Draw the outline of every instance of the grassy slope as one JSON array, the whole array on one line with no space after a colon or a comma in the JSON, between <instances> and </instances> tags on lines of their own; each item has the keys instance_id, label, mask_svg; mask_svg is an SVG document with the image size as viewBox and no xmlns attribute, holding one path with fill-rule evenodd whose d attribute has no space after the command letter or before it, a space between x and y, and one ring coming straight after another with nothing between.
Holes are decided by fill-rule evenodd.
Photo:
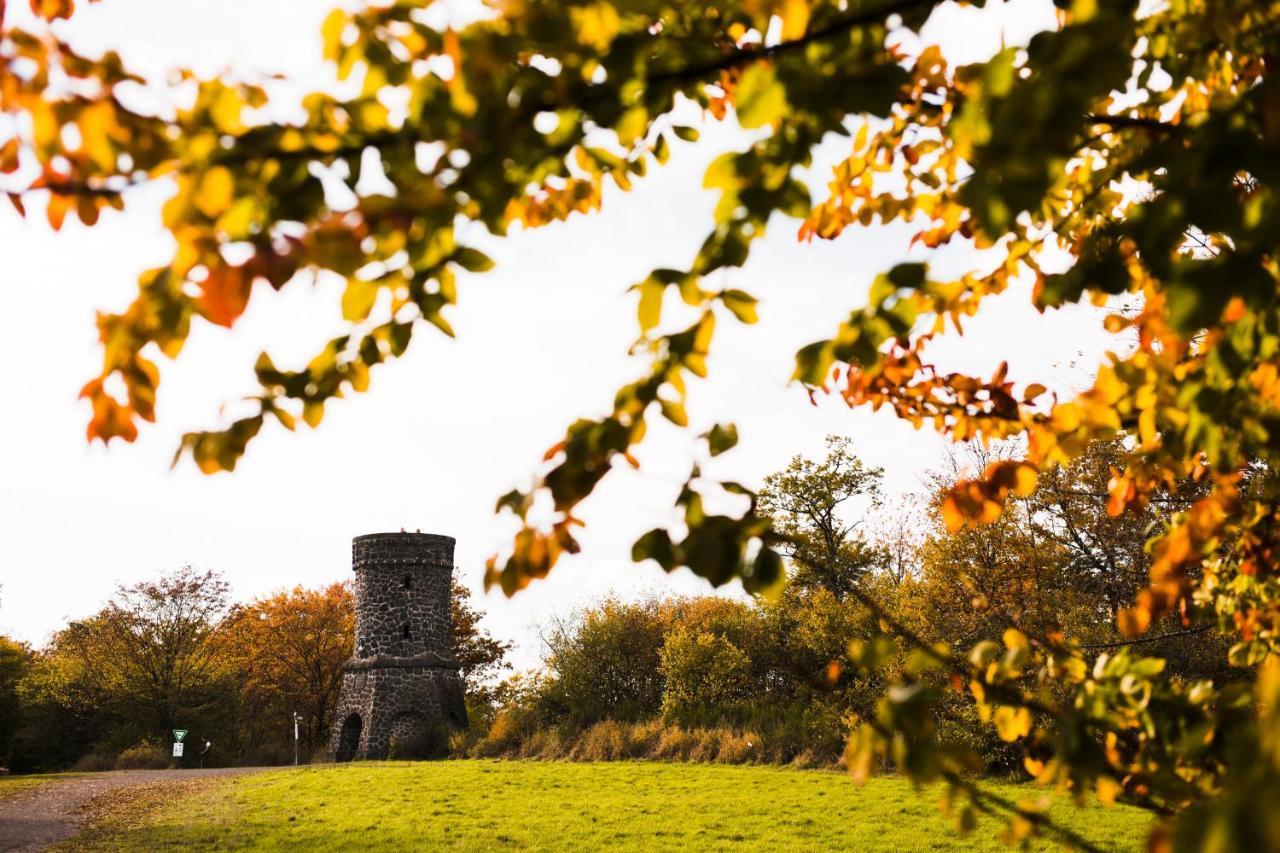
<instances>
[{"instance_id":1,"label":"grassy slope","mask_svg":"<svg viewBox=\"0 0 1280 853\"><path fill-rule=\"evenodd\" d=\"M223 780L153 810L144 821L112 826L111 819L74 843L76 847L151 849L168 845L209 849L463 849L735 849L908 851L923 850L1008 850L993 837L1000 831L997 822L985 819L972 837L957 838L952 821L939 814L936 792L917 793L900 778L881 778L860 789L839 774L766 767L647 763L453 762L363 764L291 770ZM1061 802L1053 814L1103 848L1135 851L1146 834L1147 816L1133 809L1090 807L1081 811ZM1021 800L1041 793L1025 787L996 785L1005 794Z\"/></svg>"},{"instance_id":2,"label":"grassy slope","mask_svg":"<svg viewBox=\"0 0 1280 853\"><path fill-rule=\"evenodd\" d=\"M0 800L10 797L22 792L41 785L77 777L83 774L75 773L50 773L46 774L40 774L13 776L0 776Z\"/></svg>"}]
</instances>

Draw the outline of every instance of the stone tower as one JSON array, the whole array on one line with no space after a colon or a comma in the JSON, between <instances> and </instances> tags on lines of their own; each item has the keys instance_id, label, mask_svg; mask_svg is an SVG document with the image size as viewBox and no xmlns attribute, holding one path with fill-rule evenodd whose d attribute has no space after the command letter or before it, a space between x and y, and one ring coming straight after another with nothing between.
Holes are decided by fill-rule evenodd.
<instances>
[{"instance_id":1,"label":"stone tower","mask_svg":"<svg viewBox=\"0 0 1280 853\"><path fill-rule=\"evenodd\" d=\"M345 666L329 752L336 761L386 758L393 744L406 755L431 753L443 747L449 728L465 726L466 718L461 679L451 651L451 583L455 539L446 536L403 532L357 536L352 543L356 616L354 655Z\"/></svg>"}]
</instances>

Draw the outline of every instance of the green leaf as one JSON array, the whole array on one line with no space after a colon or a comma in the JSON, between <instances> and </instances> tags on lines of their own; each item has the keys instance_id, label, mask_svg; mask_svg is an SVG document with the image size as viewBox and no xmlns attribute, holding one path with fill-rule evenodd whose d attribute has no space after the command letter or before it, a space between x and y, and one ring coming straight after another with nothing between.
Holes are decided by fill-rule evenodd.
<instances>
[{"instance_id":1,"label":"green leaf","mask_svg":"<svg viewBox=\"0 0 1280 853\"><path fill-rule=\"evenodd\" d=\"M738 433L735 425L731 423L726 425L717 424L713 426L709 432L704 435L708 442L710 452L713 457L729 450L738 443Z\"/></svg>"},{"instance_id":2,"label":"green leaf","mask_svg":"<svg viewBox=\"0 0 1280 853\"><path fill-rule=\"evenodd\" d=\"M632 549L632 558L634 562L642 562L647 559L654 559L665 571L670 571L676 566L678 561L675 548L669 535L665 530L655 529L646 533L635 542Z\"/></svg>"},{"instance_id":3,"label":"green leaf","mask_svg":"<svg viewBox=\"0 0 1280 853\"><path fill-rule=\"evenodd\" d=\"M740 124L743 128L750 129L773 123L781 118L787 106L785 89L777 80L771 65L763 62L756 62L741 75L735 95L735 110Z\"/></svg>"},{"instance_id":4,"label":"green leaf","mask_svg":"<svg viewBox=\"0 0 1280 853\"><path fill-rule=\"evenodd\" d=\"M833 349L830 341L819 341L806 346L796 353L796 368L792 378L811 385L821 385L825 384L829 372L834 363Z\"/></svg>"},{"instance_id":5,"label":"green leaf","mask_svg":"<svg viewBox=\"0 0 1280 853\"><path fill-rule=\"evenodd\" d=\"M889 280L899 288L916 290L924 285L926 278L926 265L922 263L905 263L894 266L887 274Z\"/></svg>"},{"instance_id":6,"label":"green leaf","mask_svg":"<svg viewBox=\"0 0 1280 853\"><path fill-rule=\"evenodd\" d=\"M615 128L620 144L628 147L645 134L648 126L648 113L644 106L636 106L623 113Z\"/></svg>"},{"instance_id":7,"label":"green leaf","mask_svg":"<svg viewBox=\"0 0 1280 853\"><path fill-rule=\"evenodd\" d=\"M488 256L476 249L469 247L461 247L454 253L454 261L469 272L484 272L493 268L494 262Z\"/></svg>"},{"instance_id":8,"label":"green leaf","mask_svg":"<svg viewBox=\"0 0 1280 853\"><path fill-rule=\"evenodd\" d=\"M786 576L782 557L773 549L765 545L760 550L743 580L743 586L751 594L761 594L770 599L775 599L785 583Z\"/></svg>"}]
</instances>

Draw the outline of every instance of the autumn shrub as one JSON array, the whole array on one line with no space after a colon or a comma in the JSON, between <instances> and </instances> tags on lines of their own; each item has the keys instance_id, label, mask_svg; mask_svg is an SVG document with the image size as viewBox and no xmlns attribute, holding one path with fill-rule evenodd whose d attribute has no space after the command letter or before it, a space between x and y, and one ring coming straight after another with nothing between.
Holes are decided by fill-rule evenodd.
<instances>
[{"instance_id":1,"label":"autumn shrub","mask_svg":"<svg viewBox=\"0 0 1280 853\"><path fill-rule=\"evenodd\" d=\"M171 766L172 760L164 746L145 741L143 741L122 751L116 760L115 769L125 770L140 769L163 769Z\"/></svg>"},{"instance_id":2,"label":"autumn shrub","mask_svg":"<svg viewBox=\"0 0 1280 853\"><path fill-rule=\"evenodd\" d=\"M570 759L584 761L612 761L638 757L628 753L629 739L623 734L627 724L611 720L604 720L589 727L579 735L569 754Z\"/></svg>"},{"instance_id":3,"label":"autumn shrub","mask_svg":"<svg viewBox=\"0 0 1280 853\"><path fill-rule=\"evenodd\" d=\"M653 756L658 759L672 761L686 761L690 758L696 739L692 732L675 725L667 725L662 729L657 742Z\"/></svg>"},{"instance_id":4,"label":"autumn shrub","mask_svg":"<svg viewBox=\"0 0 1280 853\"><path fill-rule=\"evenodd\" d=\"M739 764L750 763L756 760L761 751L762 740L758 733L749 731L718 730L719 741L716 760L721 763Z\"/></svg>"},{"instance_id":5,"label":"autumn shrub","mask_svg":"<svg viewBox=\"0 0 1280 853\"><path fill-rule=\"evenodd\" d=\"M745 698L751 689L751 659L727 637L682 625L667 635L660 653L660 670L666 681L661 705L663 713L675 719L686 719L696 713L728 706Z\"/></svg>"},{"instance_id":6,"label":"autumn shrub","mask_svg":"<svg viewBox=\"0 0 1280 853\"><path fill-rule=\"evenodd\" d=\"M486 736L473 747L473 754L478 757L497 757L517 748L531 732L527 731L518 709L504 709L496 714Z\"/></svg>"},{"instance_id":7,"label":"autumn shrub","mask_svg":"<svg viewBox=\"0 0 1280 853\"><path fill-rule=\"evenodd\" d=\"M627 741L627 748L628 754L638 757L651 758L655 756L664 726L663 722L659 719L655 719L626 726L623 733Z\"/></svg>"}]
</instances>

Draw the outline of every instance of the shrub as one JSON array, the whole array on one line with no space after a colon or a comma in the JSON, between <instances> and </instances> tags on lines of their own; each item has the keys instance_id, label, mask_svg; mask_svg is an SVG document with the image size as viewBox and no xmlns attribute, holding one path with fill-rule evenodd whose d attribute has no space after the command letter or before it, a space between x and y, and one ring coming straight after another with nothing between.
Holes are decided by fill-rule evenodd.
<instances>
[{"instance_id":1,"label":"shrub","mask_svg":"<svg viewBox=\"0 0 1280 853\"><path fill-rule=\"evenodd\" d=\"M663 728L659 736L654 757L671 761L688 761L697 739L690 732L678 726L668 726Z\"/></svg>"},{"instance_id":2,"label":"shrub","mask_svg":"<svg viewBox=\"0 0 1280 853\"><path fill-rule=\"evenodd\" d=\"M554 760L567 757L568 749L564 738L558 729L541 729L536 731L521 744L518 753L519 757L543 760Z\"/></svg>"},{"instance_id":3,"label":"shrub","mask_svg":"<svg viewBox=\"0 0 1280 853\"><path fill-rule=\"evenodd\" d=\"M701 728L693 730L693 747L689 754L689 761L706 763L715 761L719 750L719 738L714 730Z\"/></svg>"},{"instance_id":4,"label":"shrub","mask_svg":"<svg viewBox=\"0 0 1280 853\"><path fill-rule=\"evenodd\" d=\"M143 741L122 751L116 762L116 769L124 770L139 769L163 769L171 766L171 757L163 746Z\"/></svg>"},{"instance_id":5,"label":"shrub","mask_svg":"<svg viewBox=\"0 0 1280 853\"><path fill-rule=\"evenodd\" d=\"M761 739L757 733L750 731L735 732L730 730L720 730L719 735L720 740L717 755L717 760L722 763L741 764L755 761L760 751Z\"/></svg>"},{"instance_id":6,"label":"shrub","mask_svg":"<svg viewBox=\"0 0 1280 853\"><path fill-rule=\"evenodd\" d=\"M580 735L569 756L572 760L587 761L613 761L636 756L627 755L628 742L623 731L623 724L610 720L605 720L591 726Z\"/></svg>"},{"instance_id":7,"label":"shrub","mask_svg":"<svg viewBox=\"0 0 1280 853\"><path fill-rule=\"evenodd\" d=\"M747 655L723 635L708 633L681 626L666 636L660 655L660 670L667 681L662 700L662 710L666 715L679 719L688 719L692 714L733 704L745 698L749 694L751 662Z\"/></svg>"}]
</instances>

